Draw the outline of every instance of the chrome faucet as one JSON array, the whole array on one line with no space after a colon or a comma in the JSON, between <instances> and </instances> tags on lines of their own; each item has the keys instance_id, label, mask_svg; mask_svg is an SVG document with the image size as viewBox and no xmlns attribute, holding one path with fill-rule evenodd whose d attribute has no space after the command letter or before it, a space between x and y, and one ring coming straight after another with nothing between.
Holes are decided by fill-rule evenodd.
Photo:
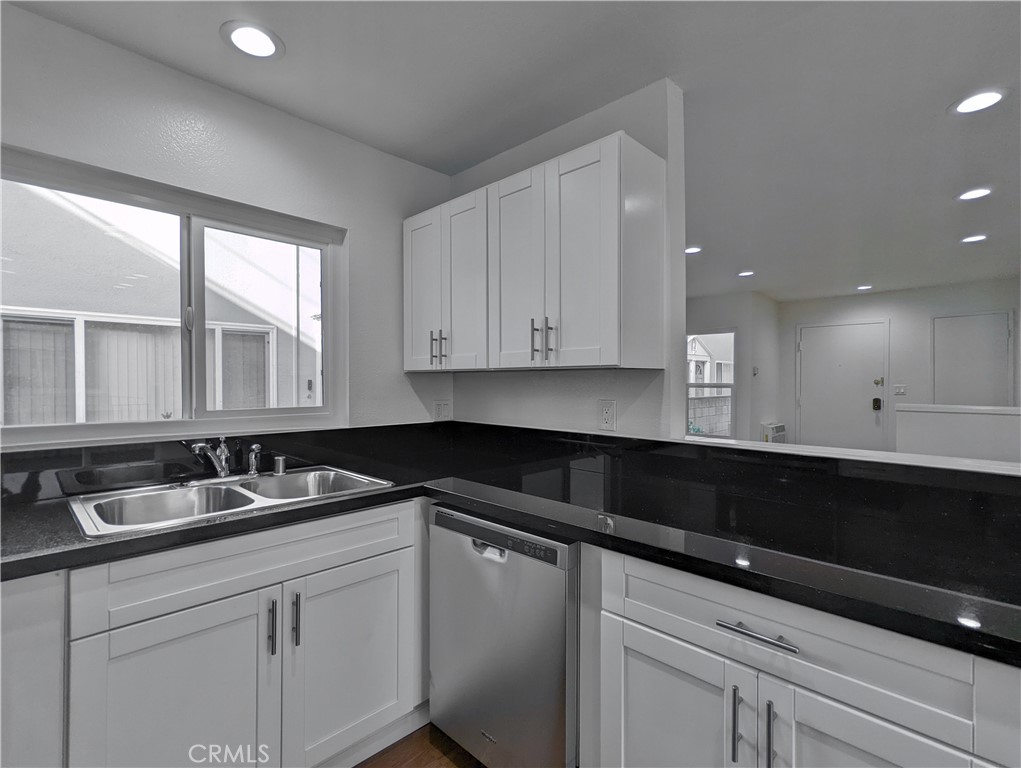
<instances>
[{"instance_id":1,"label":"chrome faucet","mask_svg":"<svg viewBox=\"0 0 1021 768\"><path fill-rule=\"evenodd\" d=\"M259 456L261 449L261 444L254 444L250 446L249 459L249 467L248 476L254 476L258 475L258 466Z\"/></svg>"},{"instance_id":2,"label":"chrome faucet","mask_svg":"<svg viewBox=\"0 0 1021 768\"><path fill-rule=\"evenodd\" d=\"M210 460L216 470L218 477L225 477L229 474L230 470L229 450L227 446L225 437L221 437L219 445L215 451L205 442L199 442L192 445L191 449L194 454L198 456L204 456Z\"/></svg>"}]
</instances>

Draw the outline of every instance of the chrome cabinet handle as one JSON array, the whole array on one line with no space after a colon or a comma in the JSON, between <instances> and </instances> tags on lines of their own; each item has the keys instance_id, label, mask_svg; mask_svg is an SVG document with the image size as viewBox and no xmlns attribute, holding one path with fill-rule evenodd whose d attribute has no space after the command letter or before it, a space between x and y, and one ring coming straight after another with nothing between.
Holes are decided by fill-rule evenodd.
<instances>
[{"instance_id":1,"label":"chrome cabinet handle","mask_svg":"<svg viewBox=\"0 0 1021 768\"><path fill-rule=\"evenodd\" d=\"M748 629L740 622L732 624L717 619L716 626L720 627L785 651L795 654L799 654L799 648L785 641L782 635L774 639Z\"/></svg>"},{"instance_id":2,"label":"chrome cabinet handle","mask_svg":"<svg viewBox=\"0 0 1021 768\"><path fill-rule=\"evenodd\" d=\"M544 318L543 335L544 359L546 361L550 360L550 355L554 350L550 343L550 335L554 329L550 324L548 316Z\"/></svg>"},{"instance_id":3,"label":"chrome cabinet handle","mask_svg":"<svg viewBox=\"0 0 1021 768\"><path fill-rule=\"evenodd\" d=\"M271 655L276 655L277 651L277 600L273 599L271 602L269 611L270 633L269 631L270 651Z\"/></svg>"},{"instance_id":4,"label":"chrome cabinet handle","mask_svg":"<svg viewBox=\"0 0 1021 768\"><path fill-rule=\"evenodd\" d=\"M771 700L767 700L766 713L766 768L773 768L773 763L775 755L774 746L774 733L773 722L776 716L774 709L774 705Z\"/></svg>"},{"instance_id":5,"label":"chrome cabinet handle","mask_svg":"<svg viewBox=\"0 0 1021 768\"><path fill-rule=\"evenodd\" d=\"M530 360L534 362L536 353L540 353L542 350L535 347L535 334L540 330L535 323L535 318L530 318Z\"/></svg>"},{"instance_id":6,"label":"chrome cabinet handle","mask_svg":"<svg viewBox=\"0 0 1021 768\"><path fill-rule=\"evenodd\" d=\"M301 594L296 591L293 602L293 619L292 630L294 638L294 643L296 647L301 645L301 626L300 622L301 600Z\"/></svg>"},{"instance_id":7,"label":"chrome cabinet handle","mask_svg":"<svg viewBox=\"0 0 1021 768\"><path fill-rule=\"evenodd\" d=\"M434 330L430 330L430 353L429 360L430 364L437 360L437 354L433 351L436 344L436 338Z\"/></svg>"},{"instance_id":8,"label":"chrome cabinet handle","mask_svg":"<svg viewBox=\"0 0 1021 768\"><path fill-rule=\"evenodd\" d=\"M738 763L738 744L742 737L739 731L739 706L742 700L739 694L739 687L735 684L732 688L732 718L731 749L731 762Z\"/></svg>"},{"instance_id":9,"label":"chrome cabinet handle","mask_svg":"<svg viewBox=\"0 0 1021 768\"><path fill-rule=\"evenodd\" d=\"M449 336L444 336L440 328L438 340L439 356L439 360L441 365L444 358L448 357L448 355L444 353L444 342L449 340Z\"/></svg>"}]
</instances>

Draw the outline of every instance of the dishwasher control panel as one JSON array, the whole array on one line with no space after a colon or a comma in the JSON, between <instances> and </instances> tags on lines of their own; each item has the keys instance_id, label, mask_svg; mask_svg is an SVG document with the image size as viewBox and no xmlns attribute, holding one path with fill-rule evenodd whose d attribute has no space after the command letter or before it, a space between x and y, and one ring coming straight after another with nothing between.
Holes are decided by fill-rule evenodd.
<instances>
[{"instance_id":1,"label":"dishwasher control panel","mask_svg":"<svg viewBox=\"0 0 1021 768\"><path fill-rule=\"evenodd\" d=\"M485 521L477 521L467 516L435 507L434 525L460 533L482 543L547 563L564 570L572 565L568 561L568 545L536 537Z\"/></svg>"}]
</instances>

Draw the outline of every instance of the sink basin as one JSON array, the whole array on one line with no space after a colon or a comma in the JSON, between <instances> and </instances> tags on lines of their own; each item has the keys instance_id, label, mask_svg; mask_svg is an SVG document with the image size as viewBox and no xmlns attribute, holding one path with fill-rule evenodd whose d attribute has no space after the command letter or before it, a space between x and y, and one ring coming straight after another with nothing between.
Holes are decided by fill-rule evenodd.
<instances>
[{"instance_id":1,"label":"sink basin","mask_svg":"<svg viewBox=\"0 0 1021 768\"><path fill-rule=\"evenodd\" d=\"M203 480L179 484L120 490L70 497L68 502L86 537L102 537L124 533L194 524L218 516L240 511L246 512L265 511L301 500L316 501L391 486L390 482L324 466L315 466L290 471L282 475L236 476Z\"/></svg>"},{"instance_id":2,"label":"sink basin","mask_svg":"<svg viewBox=\"0 0 1021 768\"><path fill-rule=\"evenodd\" d=\"M218 514L246 507L254 503L254 499L230 487L220 486L198 486L177 488L152 492L139 492L95 503L93 508L97 517L107 525L118 526L136 526Z\"/></svg>"},{"instance_id":3,"label":"sink basin","mask_svg":"<svg viewBox=\"0 0 1021 768\"><path fill-rule=\"evenodd\" d=\"M292 499L316 497L390 486L392 483L330 468L314 467L305 470L279 475L262 476L252 480L241 483L240 487L263 497L275 499Z\"/></svg>"}]
</instances>

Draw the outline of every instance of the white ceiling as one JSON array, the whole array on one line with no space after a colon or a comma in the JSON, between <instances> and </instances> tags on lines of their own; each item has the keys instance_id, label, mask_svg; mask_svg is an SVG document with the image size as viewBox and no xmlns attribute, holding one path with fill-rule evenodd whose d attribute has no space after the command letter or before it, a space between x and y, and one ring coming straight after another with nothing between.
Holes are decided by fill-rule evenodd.
<instances>
[{"instance_id":1,"label":"white ceiling","mask_svg":"<svg viewBox=\"0 0 1021 768\"><path fill-rule=\"evenodd\" d=\"M21 7L415 162L451 175L665 76L684 88L688 241L703 246L703 253L688 258L690 294L700 295L757 289L779 300L854 293L854 286L869 282L879 290L1017 275L1021 258L1021 98L1021 4L956 2L441 2L68 2L18 3ZM286 42L286 56L272 61L254 60L229 50L219 38L219 25L228 19L246 19L271 27ZM960 117L945 111L952 102L987 85L1012 89L1005 102L985 112ZM954 195L979 184L995 189L991 197L963 204ZM958 240L977 231L990 235L987 242L964 247ZM755 269L754 278L737 279L737 270Z\"/></svg>"}]
</instances>

